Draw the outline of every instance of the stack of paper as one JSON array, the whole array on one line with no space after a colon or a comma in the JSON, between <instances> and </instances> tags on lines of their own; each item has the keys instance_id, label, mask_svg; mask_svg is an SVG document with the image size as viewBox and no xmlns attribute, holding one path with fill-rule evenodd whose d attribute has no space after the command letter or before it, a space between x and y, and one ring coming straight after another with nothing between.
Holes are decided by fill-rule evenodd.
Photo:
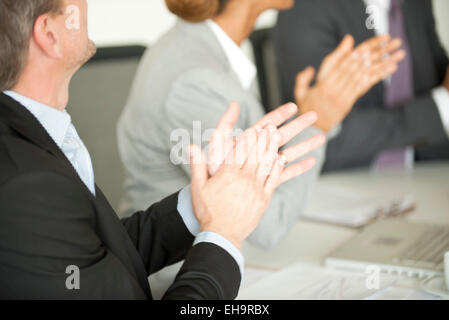
<instances>
[{"instance_id":1,"label":"stack of paper","mask_svg":"<svg viewBox=\"0 0 449 320\"><path fill-rule=\"evenodd\" d=\"M407 288L399 287L388 287L387 289L381 290L370 296L363 300L439 300L439 297L418 289Z\"/></svg>"},{"instance_id":2,"label":"stack of paper","mask_svg":"<svg viewBox=\"0 0 449 320\"><path fill-rule=\"evenodd\" d=\"M335 271L319 267L315 267L303 264L296 264L292 266L265 277L259 281L242 289L238 297L241 300L344 300L367 299L435 299L436 297L425 293L419 290L411 288L410 289L398 286L400 279L391 276L381 275L378 288L373 288L368 275L361 273L354 273Z\"/></svg>"},{"instance_id":3,"label":"stack of paper","mask_svg":"<svg viewBox=\"0 0 449 320\"><path fill-rule=\"evenodd\" d=\"M314 193L310 202L310 206L302 216L303 220L304 219L357 228L368 224L378 218L394 216L409 212L415 208L413 199L409 196L385 197L377 197L369 196L359 191L342 188L321 188Z\"/></svg>"}]
</instances>

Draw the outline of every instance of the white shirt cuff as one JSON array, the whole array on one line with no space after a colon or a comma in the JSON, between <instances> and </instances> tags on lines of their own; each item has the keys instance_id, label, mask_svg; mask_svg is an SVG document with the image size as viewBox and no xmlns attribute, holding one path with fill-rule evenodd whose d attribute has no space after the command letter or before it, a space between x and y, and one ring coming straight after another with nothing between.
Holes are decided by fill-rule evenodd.
<instances>
[{"instance_id":1,"label":"white shirt cuff","mask_svg":"<svg viewBox=\"0 0 449 320\"><path fill-rule=\"evenodd\" d=\"M181 216L181 217L190 233L194 236L199 235L201 228L199 221L195 217L191 198L191 194L190 185L181 190L178 196L178 202L177 209Z\"/></svg>"},{"instance_id":2,"label":"white shirt cuff","mask_svg":"<svg viewBox=\"0 0 449 320\"><path fill-rule=\"evenodd\" d=\"M449 92L445 87L441 86L432 90L432 96L436 104L439 111L442 122L445 130L449 138Z\"/></svg>"}]
</instances>

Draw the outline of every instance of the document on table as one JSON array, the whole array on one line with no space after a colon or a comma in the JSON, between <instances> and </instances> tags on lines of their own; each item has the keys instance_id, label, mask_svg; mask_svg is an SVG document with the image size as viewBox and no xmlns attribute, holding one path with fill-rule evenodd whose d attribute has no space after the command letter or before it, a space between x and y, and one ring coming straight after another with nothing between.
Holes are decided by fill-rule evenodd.
<instances>
[{"instance_id":1,"label":"document on table","mask_svg":"<svg viewBox=\"0 0 449 320\"><path fill-rule=\"evenodd\" d=\"M245 269L243 276L242 281L241 287L247 287L254 284L271 275L277 271L271 269L267 269L254 267L248 267L248 265Z\"/></svg>"},{"instance_id":2,"label":"document on table","mask_svg":"<svg viewBox=\"0 0 449 320\"><path fill-rule=\"evenodd\" d=\"M408 288L398 287L387 287L364 299L365 300L439 300L439 297L431 294L419 289Z\"/></svg>"},{"instance_id":3,"label":"document on table","mask_svg":"<svg viewBox=\"0 0 449 320\"><path fill-rule=\"evenodd\" d=\"M378 218L396 216L413 210L415 206L414 200L409 196L405 196L377 197L365 194L357 190L353 190L345 188L321 188L316 190L312 196L309 207L301 216L303 219L333 224L351 227L355 228L364 226Z\"/></svg>"},{"instance_id":4,"label":"document on table","mask_svg":"<svg viewBox=\"0 0 449 320\"><path fill-rule=\"evenodd\" d=\"M380 275L378 288L370 289L372 282L368 279L369 275L361 273L353 273L337 271L327 269L303 264L295 264L295 265L274 273L247 287L243 287L237 299L244 300L337 300L380 299L384 298L403 299L415 297L424 298L436 298L415 289L397 288L398 278L385 275Z\"/></svg>"}]
</instances>

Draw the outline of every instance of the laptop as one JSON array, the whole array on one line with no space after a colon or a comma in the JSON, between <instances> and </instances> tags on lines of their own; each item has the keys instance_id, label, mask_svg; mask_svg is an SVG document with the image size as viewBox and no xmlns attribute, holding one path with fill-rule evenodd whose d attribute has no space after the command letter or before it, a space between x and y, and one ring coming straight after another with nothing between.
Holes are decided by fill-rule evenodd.
<instances>
[{"instance_id":1,"label":"laptop","mask_svg":"<svg viewBox=\"0 0 449 320\"><path fill-rule=\"evenodd\" d=\"M399 218L379 220L363 229L360 233L327 256L325 260L325 265L330 268L365 272L368 266L377 266L382 273L402 275L424 278L444 275L444 254L449 251L449 226L424 224L409 222Z\"/></svg>"}]
</instances>

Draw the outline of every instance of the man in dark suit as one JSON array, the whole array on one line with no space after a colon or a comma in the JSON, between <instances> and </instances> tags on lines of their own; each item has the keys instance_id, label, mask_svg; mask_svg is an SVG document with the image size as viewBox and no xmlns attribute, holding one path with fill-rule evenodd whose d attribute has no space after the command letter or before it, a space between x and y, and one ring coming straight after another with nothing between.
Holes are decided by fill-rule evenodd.
<instances>
[{"instance_id":1,"label":"man in dark suit","mask_svg":"<svg viewBox=\"0 0 449 320\"><path fill-rule=\"evenodd\" d=\"M71 77L95 52L95 47L87 35L87 0L35 0L31 1L1 0L0 5L0 107L0 299L151 299L148 275L185 258L184 264L164 299L231 299L237 296L243 268L243 258L240 251L243 240L253 231L268 205L273 192L281 184L312 168L315 160L309 159L285 168L285 157L278 156L278 149L317 119L313 113L295 119L278 131L276 127L294 115L298 108L294 105L287 105L267 116L240 137L235 146L231 137L219 138L237 122L238 107L233 105L221 120L210 150L221 150L226 147L227 152L213 154L219 169L211 178L208 173L208 165L200 148L192 145L190 150L192 175L192 185L121 222L94 181L94 174L89 154L65 110L68 100L68 90ZM295 160L324 142L321 136L285 151Z\"/></svg>"},{"instance_id":2,"label":"man in dark suit","mask_svg":"<svg viewBox=\"0 0 449 320\"><path fill-rule=\"evenodd\" d=\"M345 35L350 34L355 38L356 43L360 43L378 34L389 33L394 37L400 38L407 56L399 66L398 71L389 79L375 86L355 103L354 107L340 127L335 129L336 135L328 144L327 157L323 171L365 166L372 164L382 166L391 164L405 166L408 159L419 161L424 160L449 159L449 85L448 58L440 43L436 32L431 1L413 0L297 0L293 9L280 15L276 31L276 45L281 75L284 98L293 102L296 73L309 66L318 67L326 55L333 50Z\"/></svg>"}]
</instances>

